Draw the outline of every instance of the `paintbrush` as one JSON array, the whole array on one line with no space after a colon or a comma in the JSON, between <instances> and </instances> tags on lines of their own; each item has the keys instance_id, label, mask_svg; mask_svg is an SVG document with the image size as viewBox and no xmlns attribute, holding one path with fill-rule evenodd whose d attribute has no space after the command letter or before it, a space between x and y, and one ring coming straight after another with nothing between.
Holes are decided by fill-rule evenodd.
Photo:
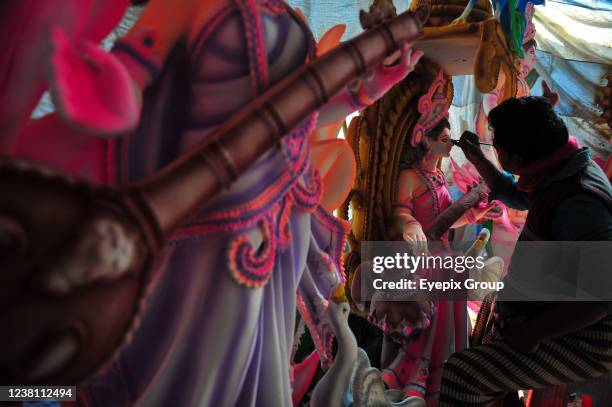
<instances>
[{"instance_id":1,"label":"paintbrush","mask_svg":"<svg viewBox=\"0 0 612 407\"><path fill-rule=\"evenodd\" d=\"M453 139L451 139L451 142L455 145L459 146L459 140ZM479 142L477 143L481 145L492 146L492 144L491 143L487 143Z\"/></svg>"}]
</instances>

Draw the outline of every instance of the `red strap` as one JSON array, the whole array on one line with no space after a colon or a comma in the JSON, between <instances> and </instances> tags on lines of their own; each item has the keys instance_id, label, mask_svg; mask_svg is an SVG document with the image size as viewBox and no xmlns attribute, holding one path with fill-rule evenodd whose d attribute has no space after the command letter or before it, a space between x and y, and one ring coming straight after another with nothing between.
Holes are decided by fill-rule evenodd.
<instances>
[{"instance_id":1,"label":"red strap","mask_svg":"<svg viewBox=\"0 0 612 407\"><path fill-rule=\"evenodd\" d=\"M256 94L260 94L269 86L269 76L264 34L261 19L254 0L235 0L240 10L244 26L249 59L251 82L254 90Z\"/></svg>"}]
</instances>

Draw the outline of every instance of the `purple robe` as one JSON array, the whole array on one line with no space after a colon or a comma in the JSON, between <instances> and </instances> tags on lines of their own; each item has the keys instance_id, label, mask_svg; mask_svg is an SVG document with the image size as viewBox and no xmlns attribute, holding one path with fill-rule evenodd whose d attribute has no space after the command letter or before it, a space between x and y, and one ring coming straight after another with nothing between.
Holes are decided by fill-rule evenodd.
<instances>
[{"instance_id":1,"label":"purple robe","mask_svg":"<svg viewBox=\"0 0 612 407\"><path fill-rule=\"evenodd\" d=\"M318 206L321 190L320 177L310 168L307 138L316 121L316 113L283 138L282 145L269 151L232 185L176 232L157 260L155 281L139 326L116 358L86 384L89 401L96 406L255 406L291 406L290 362L297 306L308 324L324 361L329 355L329 336L323 329L321 317L332 289L343 280L340 261L346 226ZM118 182L135 181L158 169L207 136L242 106L314 55L314 42L309 30L283 1L230 1L228 6L205 24L193 42L178 44L154 85L146 91L141 123L134 135L115 145ZM127 43L118 42L122 51L138 60L144 59Z\"/></svg>"}]
</instances>

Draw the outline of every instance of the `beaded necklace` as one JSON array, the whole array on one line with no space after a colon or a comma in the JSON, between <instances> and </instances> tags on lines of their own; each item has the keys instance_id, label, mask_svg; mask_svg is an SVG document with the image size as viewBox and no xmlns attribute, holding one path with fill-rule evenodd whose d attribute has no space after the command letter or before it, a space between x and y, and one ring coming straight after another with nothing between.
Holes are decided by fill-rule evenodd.
<instances>
[{"instance_id":1,"label":"beaded necklace","mask_svg":"<svg viewBox=\"0 0 612 407\"><path fill-rule=\"evenodd\" d=\"M447 185L444 177L439 170L431 171L427 171L423 169L414 167L414 169L421 179L425 185L430 194L431 194L434 206L434 214L436 218L441 212L441 210L437 192L440 188Z\"/></svg>"}]
</instances>

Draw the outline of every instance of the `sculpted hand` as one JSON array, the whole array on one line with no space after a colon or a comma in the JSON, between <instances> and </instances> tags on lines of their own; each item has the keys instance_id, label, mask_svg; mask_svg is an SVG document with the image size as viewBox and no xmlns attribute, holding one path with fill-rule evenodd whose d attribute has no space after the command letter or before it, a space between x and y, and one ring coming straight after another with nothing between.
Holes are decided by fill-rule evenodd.
<instances>
[{"instance_id":1,"label":"sculpted hand","mask_svg":"<svg viewBox=\"0 0 612 407\"><path fill-rule=\"evenodd\" d=\"M70 40L61 28L55 27L52 31L51 45L52 49L49 77L49 84L54 104L62 117L77 128L99 135L115 135L124 133L136 127L140 113L140 102L138 93L128 71L117 58L88 41L82 39L75 43Z\"/></svg>"},{"instance_id":2,"label":"sculpted hand","mask_svg":"<svg viewBox=\"0 0 612 407\"><path fill-rule=\"evenodd\" d=\"M423 55L422 51L415 51L411 49L412 44L408 43L404 43L398 53L394 54L376 68L369 78L352 84L349 88L354 90L358 88L360 93L363 92L368 99L372 102L382 97L392 87L397 83L404 79L409 73L413 71L415 66ZM397 60L399 55L399 61L393 65L385 64Z\"/></svg>"},{"instance_id":3,"label":"sculpted hand","mask_svg":"<svg viewBox=\"0 0 612 407\"><path fill-rule=\"evenodd\" d=\"M545 81L542 81L543 94L541 95L546 98L547 98L553 107L559 104L560 100L559 94L551 90Z\"/></svg>"},{"instance_id":4,"label":"sculpted hand","mask_svg":"<svg viewBox=\"0 0 612 407\"><path fill-rule=\"evenodd\" d=\"M404 227L403 239L408 243L412 250L413 254L418 255L422 253L427 253L427 238L424 233L422 227L416 223L412 223Z\"/></svg>"},{"instance_id":5,"label":"sculpted hand","mask_svg":"<svg viewBox=\"0 0 612 407\"><path fill-rule=\"evenodd\" d=\"M363 78L359 78L348 85L345 91L339 93L335 96L324 106L319 111L317 127L321 127L329 125L339 120L344 120L347 115L357 110L363 109L370 105L383 96L390 88L403 79L412 71L423 54L421 51L413 51L410 49L411 43L404 43L399 51L391 56ZM399 61L394 64L385 64L390 61Z\"/></svg>"}]
</instances>

